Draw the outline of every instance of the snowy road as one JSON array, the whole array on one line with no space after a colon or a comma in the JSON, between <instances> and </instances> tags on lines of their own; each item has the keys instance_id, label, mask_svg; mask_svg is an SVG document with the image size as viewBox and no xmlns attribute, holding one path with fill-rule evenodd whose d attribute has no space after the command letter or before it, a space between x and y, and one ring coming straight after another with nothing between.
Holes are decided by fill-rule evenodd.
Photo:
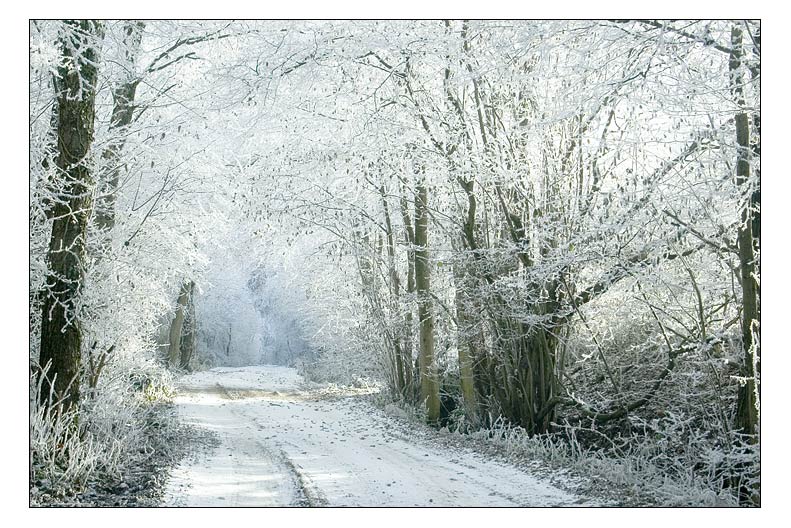
<instances>
[{"instance_id":1,"label":"snowy road","mask_svg":"<svg viewBox=\"0 0 791 528\"><path fill-rule=\"evenodd\" d=\"M182 377L177 405L182 421L217 433L220 445L182 464L174 471L166 493L165 506L547 506L580 505L582 500L516 468L464 450L452 450L417 438L403 425L349 390L326 387L308 387L293 369L271 366L219 368Z\"/></svg>"}]
</instances>

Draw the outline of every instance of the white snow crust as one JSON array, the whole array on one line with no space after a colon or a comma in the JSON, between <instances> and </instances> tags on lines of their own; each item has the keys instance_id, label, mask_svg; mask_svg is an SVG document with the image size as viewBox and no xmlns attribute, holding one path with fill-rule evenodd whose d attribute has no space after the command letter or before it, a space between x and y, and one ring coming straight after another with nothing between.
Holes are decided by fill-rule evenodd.
<instances>
[{"instance_id":1,"label":"white snow crust","mask_svg":"<svg viewBox=\"0 0 791 528\"><path fill-rule=\"evenodd\" d=\"M187 423L216 432L221 444L209 453L199 454L176 468L167 486L165 506L559 506L582 505L585 501L519 469L474 452L433 445L359 396L360 390L310 386L292 369L274 365L237 368L218 368L182 377L176 402L180 418Z\"/></svg>"}]
</instances>

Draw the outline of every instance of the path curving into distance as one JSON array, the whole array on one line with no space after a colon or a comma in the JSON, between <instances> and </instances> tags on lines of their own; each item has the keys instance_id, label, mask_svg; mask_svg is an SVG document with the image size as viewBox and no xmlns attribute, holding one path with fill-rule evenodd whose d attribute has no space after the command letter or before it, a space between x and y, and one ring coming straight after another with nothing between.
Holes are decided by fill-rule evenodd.
<instances>
[{"instance_id":1,"label":"path curving into distance","mask_svg":"<svg viewBox=\"0 0 791 528\"><path fill-rule=\"evenodd\" d=\"M164 506L566 506L591 504L520 469L467 450L433 444L360 397L366 390L304 383L294 369L275 366L256 366L240 368L217 368L182 377L176 402L181 421L216 433L220 445L187 460L174 470L166 491Z\"/></svg>"}]
</instances>

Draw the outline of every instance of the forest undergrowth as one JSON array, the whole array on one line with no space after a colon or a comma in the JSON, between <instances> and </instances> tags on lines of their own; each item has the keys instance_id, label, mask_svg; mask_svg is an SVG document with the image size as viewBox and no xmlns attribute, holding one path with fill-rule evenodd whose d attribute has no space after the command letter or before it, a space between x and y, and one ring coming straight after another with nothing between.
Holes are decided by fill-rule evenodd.
<instances>
[{"instance_id":1,"label":"forest undergrowth","mask_svg":"<svg viewBox=\"0 0 791 528\"><path fill-rule=\"evenodd\" d=\"M200 443L211 443L208 433L179 422L172 400L174 392L172 373L148 364L145 370L130 376L125 368L119 376L108 376L95 396L84 400L79 408L57 413L57 405L44 407L35 404L40 395L41 383L32 379L30 427L30 506L78 506L82 507L159 506L170 470Z\"/></svg>"},{"instance_id":2,"label":"forest undergrowth","mask_svg":"<svg viewBox=\"0 0 791 528\"><path fill-rule=\"evenodd\" d=\"M732 476L747 473L756 479L759 474L759 454L754 446L744 442L735 447L730 457L723 457L715 446L700 437L681 439L678 430L680 424L670 419L627 437L609 427L597 429L580 425L556 424L555 432L531 436L521 427L508 424L502 417L494 419L491 427L474 429L465 424L463 408L455 409L445 427L439 428L427 426L425 410L401 400L394 401L385 391L369 397L373 404L409 427L415 428L431 441L490 455L544 478L560 488L600 500L603 505L625 507L738 507L738 486L733 486Z\"/></svg>"}]
</instances>

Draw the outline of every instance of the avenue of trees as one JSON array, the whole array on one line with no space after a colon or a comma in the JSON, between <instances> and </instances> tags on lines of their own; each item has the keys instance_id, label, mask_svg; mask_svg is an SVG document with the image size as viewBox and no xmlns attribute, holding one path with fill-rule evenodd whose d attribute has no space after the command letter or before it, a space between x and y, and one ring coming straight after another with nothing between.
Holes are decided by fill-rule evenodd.
<instances>
[{"instance_id":1,"label":"avenue of trees","mask_svg":"<svg viewBox=\"0 0 791 528\"><path fill-rule=\"evenodd\" d=\"M506 427L534 438L550 438L621 459L648 453L657 470L735 504L760 505L760 23L753 21L450 21L244 22L32 21L30 29L30 317L31 413L34 462L61 464L60 475L83 479L101 463L76 462L89 439L96 454L117 430L112 413L133 412L124 402L154 400L173 370L265 362L298 366L309 379L350 383L361 377L380 382L389 399L415 409L429 424L438 425L444 400L458 401L449 426L462 432ZM120 437L110 459L121 461L137 437ZM70 454L46 441L56 433L68 438Z\"/></svg>"}]
</instances>

